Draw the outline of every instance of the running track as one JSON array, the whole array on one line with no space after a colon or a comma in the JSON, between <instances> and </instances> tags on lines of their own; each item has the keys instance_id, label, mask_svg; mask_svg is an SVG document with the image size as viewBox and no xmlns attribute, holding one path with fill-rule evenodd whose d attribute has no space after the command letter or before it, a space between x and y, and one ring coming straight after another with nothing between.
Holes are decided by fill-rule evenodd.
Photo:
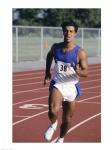
<instances>
[{"instance_id":1,"label":"running track","mask_svg":"<svg viewBox=\"0 0 112 150\"><path fill-rule=\"evenodd\" d=\"M48 116L47 118L48 107L47 103L48 95L48 85L43 87L44 71L42 70L38 70L33 71L17 72L13 73L13 142L46 142L43 135L49 123ZM76 108L73 119L72 124L72 125L65 138L65 142L101 142L101 90L100 92L101 86L100 81L101 77L100 71L101 67L100 64L95 64L93 65L89 65L89 76L86 78L80 78L80 83L82 88L83 94L79 99L76 104ZM49 142L54 142L58 136L59 135L59 131L61 120L61 110L60 108L59 117L59 122L57 130L54 135L52 140Z\"/></svg>"}]
</instances>

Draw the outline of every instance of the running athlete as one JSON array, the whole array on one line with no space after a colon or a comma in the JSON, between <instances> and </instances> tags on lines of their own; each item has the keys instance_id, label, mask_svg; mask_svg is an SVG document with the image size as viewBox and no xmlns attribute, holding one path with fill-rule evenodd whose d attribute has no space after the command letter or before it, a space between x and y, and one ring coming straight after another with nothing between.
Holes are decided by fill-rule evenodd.
<instances>
[{"instance_id":1,"label":"running athlete","mask_svg":"<svg viewBox=\"0 0 112 150\"><path fill-rule=\"evenodd\" d=\"M87 57L85 51L78 45L76 45L74 40L77 33L78 27L76 23L72 21L68 21L70 22L65 22L62 24L62 28L64 37L64 41L60 43L56 43L52 46L50 51L48 52L46 60L46 69L45 74L44 85L46 84L51 77L51 76L50 70L53 58L55 63L54 68L54 73L53 78L50 83L49 90L49 100L48 98L49 110L48 115L51 122L44 135L46 140L49 141L52 139L53 135L56 130L58 122L58 113L62 104L62 106L63 111L62 116L62 123L60 127L60 135L56 142L57 143L62 143L64 142L64 138L71 126L71 123L75 108L75 101L77 97L81 95L81 91L79 83L79 77L87 77L88 73L88 66Z\"/></svg>"}]
</instances>

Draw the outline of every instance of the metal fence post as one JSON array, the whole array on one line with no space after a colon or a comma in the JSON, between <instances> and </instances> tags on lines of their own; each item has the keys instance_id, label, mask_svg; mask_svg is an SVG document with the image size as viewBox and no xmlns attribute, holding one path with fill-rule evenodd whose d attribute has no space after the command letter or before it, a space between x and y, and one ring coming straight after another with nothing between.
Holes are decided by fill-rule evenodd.
<instances>
[{"instance_id":1,"label":"metal fence post","mask_svg":"<svg viewBox=\"0 0 112 150\"><path fill-rule=\"evenodd\" d=\"M18 63L19 60L18 55L18 26L16 26L16 62Z\"/></svg>"},{"instance_id":2,"label":"metal fence post","mask_svg":"<svg viewBox=\"0 0 112 150\"><path fill-rule=\"evenodd\" d=\"M43 27L41 27L41 62L43 59Z\"/></svg>"},{"instance_id":3,"label":"metal fence post","mask_svg":"<svg viewBox=\"0 0 112 150\"><path fill-rule=\"evenodd\" d=\"M83 49L84 47L84 31L82 27L82 32L81 45Z\"/></svg>"},{"instance_id":4,"label":"metal fence post","mask_svg":"<svg viewBox=\"0 0 112 150\"><path fill-rule=\"evenodd\" d=\"M98 56L101 56L101 30L99 28L98 33Z\"/></svg>"}]
</instances>

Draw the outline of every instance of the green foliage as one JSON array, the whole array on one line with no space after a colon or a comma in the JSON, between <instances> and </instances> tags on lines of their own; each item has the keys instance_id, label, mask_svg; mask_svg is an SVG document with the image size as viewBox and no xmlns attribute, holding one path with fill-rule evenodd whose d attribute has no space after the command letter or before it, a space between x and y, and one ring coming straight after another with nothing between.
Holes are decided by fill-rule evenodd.
<instances>
[{"instance_id":1,"label":"green foliage","mask_svg":"<svg viewBox=\"0 0 112 150\"><path fill-rule=\"evenodd\" d=\"M101 26L101 9L67 9L61 8L63 9L15 9L13 10L13 14L15 13L19 13L18 18L15 19L13 16L13 25L27 25L48 26L60 26L63 21L71 20L71 19L75 21L79 26L80 27L88 27L88 28L92 27L92 28L96 27L100 28Z\"/></svg>"}]
</instances>

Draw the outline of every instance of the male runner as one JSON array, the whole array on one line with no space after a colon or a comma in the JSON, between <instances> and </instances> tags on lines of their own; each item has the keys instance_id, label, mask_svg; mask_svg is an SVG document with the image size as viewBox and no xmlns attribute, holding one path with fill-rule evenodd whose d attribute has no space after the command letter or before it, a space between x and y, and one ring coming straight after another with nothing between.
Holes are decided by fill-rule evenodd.
<instances>
[{"instance_id":1,"label":"male runner","mask_svg":"<svg viewBox=\"0 0 112 150\"><path fill-rule=\"evenodd\" d=\"M52 80L49 87L49 100L48 98L49 110L48 115L51 122L44 135L46 140L49 141L51 140L53 135L56 130L58 122L58 116L57 116L60 109L61 103L62 105L63 112L62 117L62 123L60 129L60 135L56 142L63 143L64 141L64 137L69 129L70 129L71 123L75 108L76 97L81 95L81 91L79 83L79 77L87 77L88 73L88 66L87 57L85 51L78 45L76 45L75 41L75 37L77 33L78 27L76 23L72 21L62 23L62 28L64 37L64 41L60 43L56 43L52 46L50 51L48 52L46 60L46 70L45 74L44 85L46 84L49 79L51 79L51 75L50 70L53 58L55 62L53 79Z\"/></svg>"}]
</instances>

